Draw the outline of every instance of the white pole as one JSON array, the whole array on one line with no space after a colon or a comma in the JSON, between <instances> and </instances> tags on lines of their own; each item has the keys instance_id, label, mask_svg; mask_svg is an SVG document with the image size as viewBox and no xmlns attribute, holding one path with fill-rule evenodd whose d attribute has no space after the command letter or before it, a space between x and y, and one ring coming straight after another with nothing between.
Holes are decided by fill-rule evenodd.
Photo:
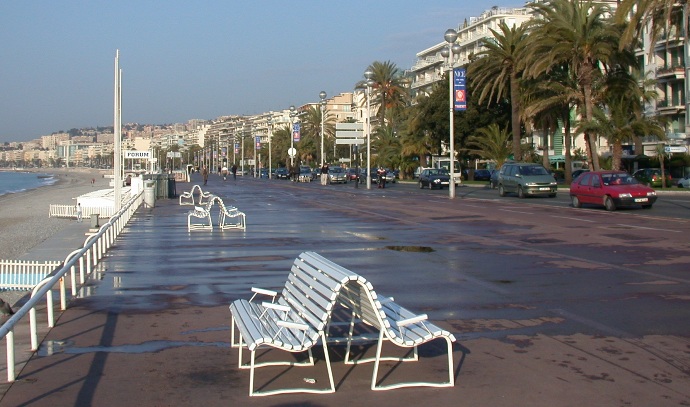
<instances>
[{"instance_id":1,"label":"white pole","mask_svg":"<svg viewBox=\"0 0 690 407\"><path fill-rule=\"evenodd\" d=\"M369 83L367 83L367 181L366 185L367 189L371 189L371 176L372 178L371 169L371 134L370 111L370 99L371 87Z\"/></svg>"},{"instance_id":2,"label":"white pole","mask_svg":"<svg viewBox=\"0 0 690 407\"><path fill-rule=\"evenodd\" d=\"M121 118L120 116L121 112L120 108L121 98L121 74L119 64L119 50L116 50L114 77L114 161L114 208L115 212L119 211L121 202L122 171L121 166Z\"/></svg>"}]
</instances>

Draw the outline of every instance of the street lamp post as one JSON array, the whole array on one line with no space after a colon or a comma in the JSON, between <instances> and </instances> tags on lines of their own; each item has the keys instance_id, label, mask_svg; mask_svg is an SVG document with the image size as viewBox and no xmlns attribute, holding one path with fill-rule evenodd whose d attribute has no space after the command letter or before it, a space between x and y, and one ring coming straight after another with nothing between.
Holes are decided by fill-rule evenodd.
<instances>
[{"instance_id":1,"label":"street lamp post","mask_svg":"<svg viewBox=\"0 0 690 407\"><path fill-rule=\"evenodd\" d=\"M294 155L295 157L294 148L294 125L295 121L294 120L296 116L297 118L298 113L295 106L291 105L289 109L290 109L290 124L291 122L290 135L291 144L290 153L290 159L291 167L294 167Z\"/></svg>"},{"instance_id":2,"label":"street lamp post","mask_svg":"<svg viewBox=\"0 0 690 407\"><path fill-rule=\"evenodd\" d=\"M325 91L321 91L319 94L320 99L321 117L321 166L323 167L326 161L324 155L324 115L326 103L326 97L327 95Z\"/></svg>"},{"instance_id":3,"label":"street lamp post","mask_svg":"<svg viewBox=\"0 0 690 407\"><path fill-rule=\"evenodd\" d=\"M272 129L272 117L268 116L270 117L267 119L268 141L269 149L268 153L269 169L268 175L268 179L271 179L272 173L272 153L271 149Z\"/></svg>"},{"instance_id":4,"label":"street lamp post","mask_svg":"<svg viewBox=\"0 0 690 407\"><path fill-rule=\"evenodd\" d=\"M458 55L460 53L461 49L460 45L455 43L458 36L456 31L452 29L448 29L444 35L444 40L448 43L448 47L443 49L441 53L448 61L449 99L449 122L450 128L449 133L449 148L450 152L449 171L450 178L449 187L449 198L455 198L456 194L455 181L455 162L454 139L454 109L453 86L453 73L454 55Z\"/></svg>"},{"instance_id":5,"label":"street lamp post","mask_svg":"<svg viewBox=\"0 0 690 407\"><path fill-rule=\"evenodd\" d=\"M374 84L373 77L374 73L368 69L364 74L366 81L366 85L367 91L366 95L367 103L367 176L366 185L367 189L371 189L371 176L372 178L371 169L371 115L370 104L371 88Z\"/></svg>"}]
</instances>

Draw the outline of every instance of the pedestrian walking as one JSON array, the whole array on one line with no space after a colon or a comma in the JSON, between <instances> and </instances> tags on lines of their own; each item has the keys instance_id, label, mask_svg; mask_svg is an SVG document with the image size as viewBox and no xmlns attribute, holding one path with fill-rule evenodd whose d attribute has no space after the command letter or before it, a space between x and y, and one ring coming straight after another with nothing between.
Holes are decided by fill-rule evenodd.
<instances>
[{"instance_id":1,"label":"pedestrian walking","mask_svg":"<svg viewBox=\"0 0 690 407\"><path fill-rule=\"evenodd\" d=\"M329 168L328 164L324 163L323 162L321 169L321 185L327 185L328 181L328 176Z\"/></svg>"},{"instance_id":2,"label":"pedestrian walking","mask_svg":"<svg viewBox=\"0 0 690 407\"><path fill-rule=\"evenodd\" d=\"M77 222L82 222L82 208L80 203L78 203L76 207L76 210Z\"/></svg>"},{"instance_id":3,"label":"pedestrian walking","mask_svg":"<svg viewBox=\"0 0 690 407\"><path fill-rule=\"evenodd\" d=\"M207 183L209 172L206 166L203 166L202 172L202 176L204 181L203 186L207 185Z\"/></svg>"},{"instance_id":4,"label":"pedestrian walking","mask_svg":"<svg viewBox=\"0 0 690 407\"><path fill-rule=\"evenodd\" d=\"M233 164L231 168L231 171L233 176L233 180L236 180L237 170L237 165L235 164Z\"/></svg>"},{"instance_id":5,"label":"pedestrian walking","mask_svg":"<svg viewBox=\"0 0 690 407\"><path fill-rule=\"evenodd\" d=\"M386 171L384 168L379 168L377 172L378 178L378 188L385 188L385 183L386 181L385 177L387 172Z\"/></svg>"}]
</instances>

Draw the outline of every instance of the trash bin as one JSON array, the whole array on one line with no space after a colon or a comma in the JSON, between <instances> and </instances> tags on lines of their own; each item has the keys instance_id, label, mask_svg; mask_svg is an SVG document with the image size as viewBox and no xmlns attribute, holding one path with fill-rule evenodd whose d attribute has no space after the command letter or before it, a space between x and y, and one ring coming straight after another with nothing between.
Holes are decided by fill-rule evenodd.
<instances>
[{"instance_id":1,"label":"trash bin","mask_svg":"<svg viewBox=\"0 0 690 407\"><path fill-rule=\"evenodd\" d=\"M95 213L90 215L91 223L90 221L90 226L92 229L96 229L100 227L99 222L99 214L95 214Z\"/></svg>"},{"instance_id":2,"label":"trash bin","mask_svg":"<svg viewBox=\"0 0 690 407\"><path fill-rule=\"evenodd\" d=\"M168 189L167 192L167 198L171 199L177 197L176 188L176 182L175 178L171 177L167 180Z\"/></svg>"},{"instance_id":3,"label":"trash bin","mask_svg":"<svg viewBox=\"0 0 690 407\"><path fill-rule=\"evenodd\" d=\"M144 203L147 208L151 208L155 206L156 192L156 182L154 181L148 180L144 182Z\"/></svg>"}]
</instances>

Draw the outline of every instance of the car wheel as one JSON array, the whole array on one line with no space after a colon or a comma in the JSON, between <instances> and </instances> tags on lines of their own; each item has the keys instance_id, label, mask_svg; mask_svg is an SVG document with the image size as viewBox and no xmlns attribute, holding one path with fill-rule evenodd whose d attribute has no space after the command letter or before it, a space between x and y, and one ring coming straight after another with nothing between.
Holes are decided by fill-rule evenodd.
<instances>
[{"instance_id":1,"label":"car wheel","mask_svg":"<svg viewBox=\"0 0 690 407\"><path fill-rule=\"evenodd\" d=\"M505 196L505 192L504 188L502 184L499 184L498 187L499 196L502 197L504 197Z\"/></svg>"},{"instance_id":2,"label":"car wheel","mask_svg":"<svg viewBox=\"0 0 690 407\"><path fill-rule=\"evenodd\" d=\"M550 198L554 198L558 195L555 193L551 194L549 196Z\"/></svg>"},{"instance_id":3,"label":"car wheel","mask_svg":"<svg viewBox=\"0 0 690 407\"><path fill-rule=\"evenodd\" d=\"M422 189L423 189L423 185L422 181L419 181L419 188Z\"/></svg>"},{"instance_id":4,"label":"car wheel","mask_svg":"<svg viewBox=\"0 0 690 407\"><path fill-rule=\"evenodd\" d=\"M571 195L571 202L573 207L576 208L581 208L581 203L578 198L578 197L573 195L572 197Z\"/></svg>"},{"instance_id":5,"label":"car wheel","mask_svg":"<svg viewBox=\"0 0 690 407\"><path fill-rule=\"evenodd\" d=\"M652 207L652 205L642 205L642 208L645 209L651 209Z\"/></svg>"},{"instance_id":6,"label":"car wheel","mask_svg":"<svg viewBox=\"0 0 690 407\"><path fill-rule=\"evenodd\" d=\"M523 199L525 198L525 195L523 190L521 186L518 186L517 192L518 198Z\"/></svg>"},{"instance_id":7,"label":"car wheel","mask_svg":"<svg viewBox=\"0 0 690 407\"><path fill-rule=\"evenodd\" d=\"M615 204L611 198L612 197L606 196L604 199L604 205L607 211L614 211L616 208Z\"/></svg>"}]
</instances>

